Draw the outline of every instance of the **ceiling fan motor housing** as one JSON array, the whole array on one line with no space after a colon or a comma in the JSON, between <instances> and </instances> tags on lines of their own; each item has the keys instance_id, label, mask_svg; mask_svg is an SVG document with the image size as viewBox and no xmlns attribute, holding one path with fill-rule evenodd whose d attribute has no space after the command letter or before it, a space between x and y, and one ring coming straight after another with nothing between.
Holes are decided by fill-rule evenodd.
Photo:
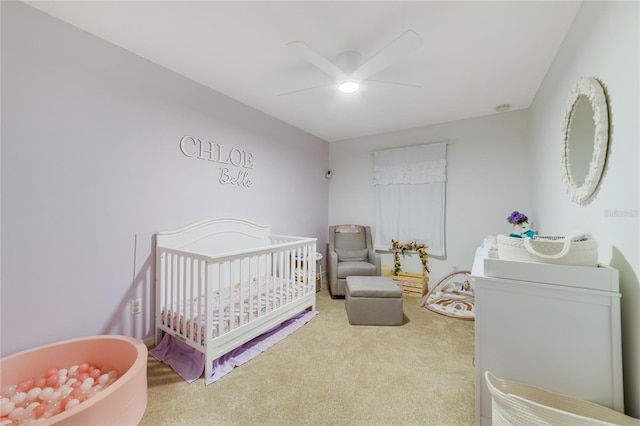
<instances>
[{"instance_id":1,"label":"ceiling fan motor housing","mask_svg":"<svg viewBox=\"0 0 640 426\"><path fill-rule=\"evenodd\" d=\"M356 69L358 69L362 62L362 56L359 52L350 50L341 53L336 57L335 61L335 65L349 77Z\"/></svg>"}]
</instances>

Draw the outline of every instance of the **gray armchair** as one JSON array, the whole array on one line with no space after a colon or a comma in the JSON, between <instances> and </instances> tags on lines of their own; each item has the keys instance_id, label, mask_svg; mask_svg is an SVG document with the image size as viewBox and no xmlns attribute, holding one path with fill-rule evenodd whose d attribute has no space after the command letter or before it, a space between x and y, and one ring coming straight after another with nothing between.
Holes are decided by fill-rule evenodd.
<instances>
[{"instance_id":1,"label":"gray armchair","mask_svg":"<svg viewBox=\"0 0 640 426\"><path fill-rule=\"evenodd\" d=\"M351 276L381 276L381 270L380 255L374 251L370 226L350 225L329 226L329 244L327 264L327 270L330 292L333 297L345 295L346 277Z\"/></svg>"}]
</instances>

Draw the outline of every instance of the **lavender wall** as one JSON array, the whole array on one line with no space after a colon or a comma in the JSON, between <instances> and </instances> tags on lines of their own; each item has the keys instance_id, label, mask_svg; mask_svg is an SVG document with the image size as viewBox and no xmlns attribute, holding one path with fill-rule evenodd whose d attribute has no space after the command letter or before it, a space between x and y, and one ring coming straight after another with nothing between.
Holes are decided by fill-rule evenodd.
<instances>
[{"instance_id":1,"label":"lavender wall","mask_svg":"<svg viewBox=\"0 0 640 426\"><path fill-rule=\"evenodd\" d=\"M1 352L3 356L38 345L79 336L114 333L146 338L153 336L153 233L180 227L212 216L236 216L271 225L273 233L317 237L319 251L324 252L326 244L328 191L328 143L288 125L18 2L2 2L2 142ZM221 164L184 156L178 144L185 134L252 153L254 167L248 171L251 187L219 184ZM130 316L129 301L137 296L143 299L143 315Z\"/></svg>"}]
</instances>

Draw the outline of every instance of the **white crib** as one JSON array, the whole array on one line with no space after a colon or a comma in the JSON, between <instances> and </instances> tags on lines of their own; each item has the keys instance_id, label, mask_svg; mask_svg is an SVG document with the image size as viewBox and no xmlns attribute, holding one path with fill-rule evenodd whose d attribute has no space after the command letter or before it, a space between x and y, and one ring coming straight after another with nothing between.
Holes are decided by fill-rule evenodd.
<instances>
[{"instance_id":1,"label":"white crib","mask_svg":"<svg viewBox=\"0 0 640 426\"><path fill-rule=\"evenodd\" d=\"M270 235L270 228L237 218L213 218L176 230L156 233L156 345L166 332L203 353L205 357L205 377L209 377L215 359L268 331L290 318L307 309L315 310L316 282L316 238L308 238Z\"/></svg>"}]
</instances>

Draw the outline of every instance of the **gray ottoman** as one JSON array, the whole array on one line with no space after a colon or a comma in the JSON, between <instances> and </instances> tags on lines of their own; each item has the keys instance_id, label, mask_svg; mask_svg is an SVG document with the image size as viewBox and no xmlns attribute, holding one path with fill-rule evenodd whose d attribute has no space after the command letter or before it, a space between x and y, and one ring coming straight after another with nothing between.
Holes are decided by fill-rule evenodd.
<instances>
[{"instance_id":1,"label":"gray ottoman","mask_svg":"<svg viewBox=\"0 0 640 426\"><path fill-rule=\"evenodd\" d=\"M351 276L346 278L345 303L348 318L350 325L403 325L403 309L402 292L396 283L388 277L374 276Z\"/></svg>"}]
</instances>

